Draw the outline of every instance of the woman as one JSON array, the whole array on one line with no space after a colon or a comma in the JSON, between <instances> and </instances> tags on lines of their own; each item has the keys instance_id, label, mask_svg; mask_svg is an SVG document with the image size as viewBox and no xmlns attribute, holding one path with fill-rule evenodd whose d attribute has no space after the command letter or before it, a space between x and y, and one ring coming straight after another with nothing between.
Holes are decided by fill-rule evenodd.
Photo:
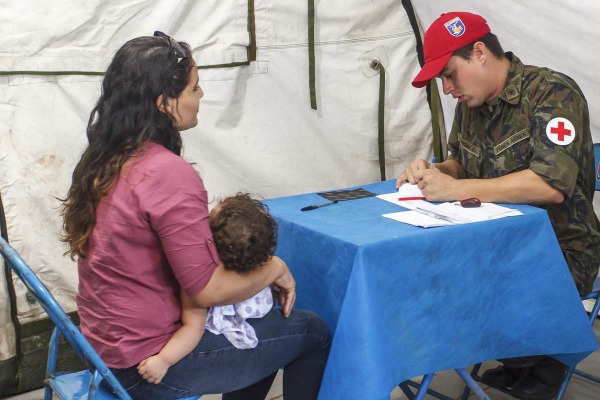
<instances>
[{"instance_id":1,"label":"woman","mask_svg":"<svg viewBox=\"0 0 600 400\"><path fill-rule=\"evenodd\" d=\"M284 393L286 400L316 399L330 345L328 329L316 314L298 310L291 312L295 298L295 282L285 262L276 257L246 276L226 270L220 262L212 238L208 222L207 194L198 173L180 157L182 142L179 132L196 126L199 102L204 93L198 84L198 72L188 44L177 42L160 31L153 37L140 37L127 42L116 54L105 75L101 95L90 117L87 130L88 145L74 171L71 186L64 204L64 239L69 245L70 257L78 257L79 284L77 301L83 333L134 399L171 399L211 393L226 393L222 399L260 399L265 397L278 370L284 368ZM170 367L159 385L147 382L140 362L159 352L181 325L180 290L197 308L231 304L251 297L270 284L278 293L282 309L274 309L264 317L251 322L261 342L255 349L237 350L222 336L205 332L200 342L190 354Z\"/></svg>"}]
</instances>

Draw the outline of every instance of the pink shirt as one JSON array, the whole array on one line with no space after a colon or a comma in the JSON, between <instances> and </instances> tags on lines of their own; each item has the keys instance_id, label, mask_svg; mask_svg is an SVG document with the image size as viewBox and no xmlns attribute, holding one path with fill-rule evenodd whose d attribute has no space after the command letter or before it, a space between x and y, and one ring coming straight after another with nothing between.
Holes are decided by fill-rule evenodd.
<instances>
[{"instance_id":1,"label":"pink shirt","mask_svg":"<svg viewBox=\"0 0 600 400\"><path fill-rule=\"evenodd\" d=\"M132 162L125 168L110 194L101 200L96 213L96 222L89 242L88 255L78 261L79 281L77 300L82 332L109 367L117 368L129 367L160 351L180 325L180 311L179 292L180 288L191 297L199 293L210 279L219 261L208 222L207 194L200 177L190 164L158 144L149 143L142 154L132 158Z\"/></svg>"}]
</instances>

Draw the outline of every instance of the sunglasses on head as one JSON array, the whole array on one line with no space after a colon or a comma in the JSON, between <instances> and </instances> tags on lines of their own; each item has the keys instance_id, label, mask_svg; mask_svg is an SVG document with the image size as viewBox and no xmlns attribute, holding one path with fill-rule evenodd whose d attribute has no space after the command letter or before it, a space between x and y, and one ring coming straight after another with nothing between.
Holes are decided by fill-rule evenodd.
<instances>
[{"instance_id":1,"label":"sunglasses on head","mask_svg":"<svg viewBox=\"0 0 600 400\"><path fill-rule=\"evenodd\" d=\"M153 36L163 39L168 43L170 48L173 50L176 61L178 64L181 60L189 58L185 50L178 42L171 37L164 33L160 31L155 31Z\"/></svg>"}]
</instances>

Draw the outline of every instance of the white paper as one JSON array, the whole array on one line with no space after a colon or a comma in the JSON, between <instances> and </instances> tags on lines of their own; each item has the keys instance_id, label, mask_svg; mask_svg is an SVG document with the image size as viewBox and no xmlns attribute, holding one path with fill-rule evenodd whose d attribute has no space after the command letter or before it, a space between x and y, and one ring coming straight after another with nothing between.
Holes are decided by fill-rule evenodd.
<instances>
[{"instance_id":1,"label":"white paper","mask_svg":"<svg viewBox=\"0 0 600 400\"><path fill-rule=\"evenodd\" d=\"M453 223L446 221L434 218L418 212L414 211L403 211L394 213L384 214L381 216L388 218L401 222L412 225L417 226L428 228L441 226L454 225Z\"/></svg>"},{"instance_id":2,"label":"white paper","mask_svg":"<svg viewBox=\"0 0 600 400\"><path fill-rule=\"evenodd\" d=\"M425 197L420 190L416 184L415 185L407 183L404 183L397 192L379 195L377 197L381 199L401 206L405 208L412 209L418 207L424 203L426 203ZM409 198L422 198L422 200L404 200Z\"/></svg>"},{"instance_id":3,"label":"white paper","mask_svg":"<svg viewBox=\"0 0 600 400\"><path fill-rule=\"evenodd\" d=\"M422 192L419 188L417 184L411 184L406 182L402 184L398 190L397 195L401 198L421 197L424 201L425 197Z\"/></svg>"},{"instance_id":4,"label":"white paper","mask_svg":"<svg viewBox=\"0 0 600 400\"><path fill-rule=\"evenodd\" d=\"M505 207L492 203L482 203L480 207L470 208L461 207L459 202L449 202L436 205L423 201L412 211L408 211L385 214L382 216L394 220L416 226L427 227L434 227L478 222L507 217L522 215L520 211Z\"/></svg>"}]
</instances>

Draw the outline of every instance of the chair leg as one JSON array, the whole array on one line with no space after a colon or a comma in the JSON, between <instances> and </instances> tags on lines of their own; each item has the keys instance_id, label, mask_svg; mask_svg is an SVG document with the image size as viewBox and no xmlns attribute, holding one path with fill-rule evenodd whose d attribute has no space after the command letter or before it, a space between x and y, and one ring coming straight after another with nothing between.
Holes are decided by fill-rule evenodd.
<instances>
[{"instance_id":1,"label":"chair leg","mask_svg":"<svg viewBox=\"0 0 600 400\"><path fill-rule=\"evenodd\" d=\"M404 392L410 400L414 400L414 395L408 386L419 389L422 385L411 380L407 380L401 384L409 391L410 395L409 396L399 384L399 386ZM430 396L440 400L454 400L453 398L445 395L430 388L427 388L426 393Z\"/></svg>"},{"instance_id":2,"label":"chair leg","mask_svg":"<svg viewBox=\"0 0 600 400\"><path fill-rule=\"evenodd\" d=\"M563 379L561 386L557 395L556 400L562 400L573 374L578 375L592 381L600 384L600 378L577 369L573 366L568 368L566 373ZM591 311L589 316L590 324L593 327L597 319L600 308L600 294L596 293L595 297L589 299L594 301L594 305Z\"/></svg>"},{"instance_id":3,"label":"chair leg","mask_svg":"<svg viewBox=\"0 0 600 400\"><path fill-rule=\"evenodd\" d=\"M417 393L415 400L423 400L425 396L427 393L428 388L433 378L434 373L429 373L431 374L424 375L424 376L421 382L420 387Z\"/></svg>"},{"instance_id":4,"label":"chair leg","mask_svg":"<svg viewBox=\"0 0 600 400\"><path fill-rule=\"evenodd\" d=\"M414 400L415 396L406 381L401 383L398 386L402 391L404 393L408 400Z\"/></svg>"},{"instance_id":5,"label":"chair leg","mask_svg":"<svg viewBox=\"0 0 600 400\"><path fill-rule=\"evenodd\" d=\"M46 386L44 392L44 400L52 400L53 398L53 393L52 389L48 386Z\"/></svg>"},{"instance_id":6,"label":"chair leg","mask_svg":"<svg viewBox=\"0 0 600 400\"><path fill-rule=\"evenodd\" d=\"M471 390L468 384L465 387L461 400L467 400L470 394ZM474 365L470 375L472 377L477 375L480 369L482 364L480 363Z\"/></svg>"},{"instance_id":7,"label":"chair leg","mask_svg":"<svg viewBox=\"0 0 600 400\"><path fill-rule=\"evenodd\" d=\"M488 397L474 380L470 374L468 374L464 368L460 368L455 370L467 385L480 399L485 400L490 400Z\"/></svg>"},{"instance_id":8,"label":"chair leg","mask_svg":"<svg viewBox=\"0 0 600 400\"><path fill-rule=\"evenodd\" d=\"M436 391L429 388L431 382L433 378L434 374L426 374L423 378L420 384L410 380L404 381L398 385L406 396L408 400L422 400L426 394L441 400L452 400L454 399ZM481 400L490 400L490 399L477 384L470 374L467 373L465 368L455 370L461 378L466 384L466 386L461 399L466 400L469 396L471 389ZM480 363L474 366L471 374L477 374L481 365ZM409 387L413 387L418 389L416 396Z\"/></svg>"},{"instance_id":9,"label":"chair leg","mask_svg":"<svg viewBox=\"0 0 600 400\"><path fill-rule=\"evenodd\" d=\"M566 389L569 383L574 372L575 367L569 367L564 377L558 393L556 399L557 400L561 400L563 397L566 391Z\"/></svg>"},{"instance_id":10,"label":"chair leg","mask_svg":"<svg viewBox=\"0 0 600 400\"><path fill-rule=\"evenodd\" d=\"M575 374L582 377L597 383L600 384L600 378L583 371L575 369L573 372Z\"/></svg>"}]
</instances>

